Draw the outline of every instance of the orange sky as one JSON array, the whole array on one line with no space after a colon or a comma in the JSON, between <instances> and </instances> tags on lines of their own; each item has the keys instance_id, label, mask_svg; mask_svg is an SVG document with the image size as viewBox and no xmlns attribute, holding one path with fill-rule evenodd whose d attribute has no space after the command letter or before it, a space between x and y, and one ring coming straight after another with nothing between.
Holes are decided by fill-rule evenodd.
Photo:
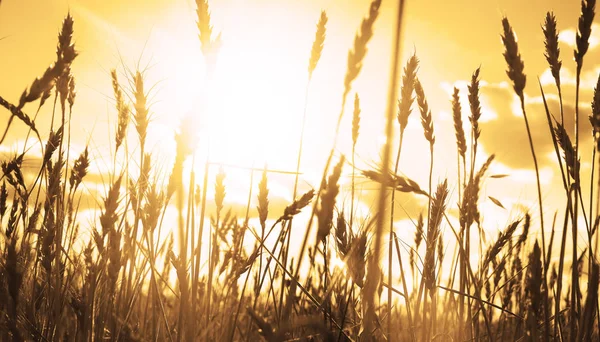
<instances>
[{"instance_id":1,"label":"orange sky","mask_svg":"<svg viewBox=\"0 0 600 342\"><path fill-rule=\"evenodd\" d=\"M214 85L207 90L195 21L195 3L191 0L36 0L3 0L0 10L0 95L16 103L21 92L55 59L56 36L63 18L70 9L75 21L75 42L80 54L73 66L78 92L73 118L73 142L80 151L88 140L94 159L92 171L101 174L110 167L112 144L116 117L112 97L110 69L118 68L122 82L126 78L125 69L145 68L148 85L155 85L151 92L153 118L148 144L164 171L169 170L174 148L173 134L185 114L198 116L200 144L196 160L204 161L209 141L212 160L242 165L294 170L304 97L307 64L315 28L321 9L326 10L329 18L325 48L311 86L308 108L307 135L302 171L301 190L316 186L331 142L340 104L347 54L362 17L367 13L369 1L323 0L210 0L214 29L222 33L223 44ZM482 66L483 91L482 160L493 151L498 154L490 172L511 174L508 178L487 181L481 197L486 228L493 230L504 227L511 218L519 217L529 207L535 222L538 218L533 168L521 116L513 114L515 99L507 80L500 38L502 14L508 16L517 34L528 77L527 100L542 170L543 196L547 201L546 218L549 222L555 210L562 208L563 196L560 173L556 172L536 78L540 76L548 93L554 93L543 55L543 34L540 26L547 10L555 10L561 35L566 106L573 106L573 85L567 80L573 77L572 44L580 6L577 1L527 1L435 0L406 2L403 61L415 50L421 62L419 74L432 109L437 140L434 182L447 177L455 185L456 160L449 94L453 85L460 86L463 99L463 120L467 123L466 81L477 66ZM352 88L361 95L363 113L356 166L364 168L377 162L383 127L392 26L396 3L384 0L362 73ZM410 119L400 170L417 181L424 187L427 183L428 151L416 109ZM583 72L582 113L586 117L600 62L597 45L600 41L600 29L595 29ZM245 206L248 182L247 172L228 171L228 200ZM291 178L275 175L270 182L273 203L291 201ZM418 205L411 196L405 196L402 203L412 217L418 214ZM25 127L16 124L8 137L11 143L20 140ZM349 133L343 133L338 152L348 154L350 145ZM39 127L47 127L51 113L47 105L37 122ZM582 172L589 171L589 147L583 147ZM349 132L351 109L350 105L341 130ZM499 198L508 210L497 208L486 196ZM15 151L15 146L4 145L2 150ZM588 137L589 127L584 126L584 137ZM33 115L35 104L26 108Z\"/></svg>"}]
</instances>

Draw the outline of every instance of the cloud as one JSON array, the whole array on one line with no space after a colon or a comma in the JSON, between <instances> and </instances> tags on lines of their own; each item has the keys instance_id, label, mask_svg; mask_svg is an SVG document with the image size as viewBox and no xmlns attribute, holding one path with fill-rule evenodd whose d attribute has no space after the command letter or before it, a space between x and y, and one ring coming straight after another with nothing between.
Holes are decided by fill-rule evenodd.
<instances>
[{"instance_id":1,"label":"cloud","mask_svg":"<svg viewBox=\"0 0 600 342\"><path fill-rule=\"evenodd\" d=\"M562 30L559 34L559 42L562 42L566 44L570 47L575 48L576 46L576 32L577 32L575 28L567 28L569 29ZM589 50L593 49L599 45L600 45L600 25L593 23L592 28L591 35L589 39Z\"/></svg>"},{"instance_id":2,"label":"cloud","mask_svg":"<svg viewBox=\"0 0 600 342\"><path fill-rule=\"evenodd\" d=\"M480 141L488 153L495 153L498 161L514 169L528 169L533 168L532 160L525 123L520 109L515 105L516 97L511 89L490 85L482 87L481 94L498 115L497 119L480 123L482 131ZM543 103L537 97L527 101L526 109L533 142L540 166L554 166L555 158L548 158L554 155L554 148L548 126ZM589 106L579 109L579 122L580 144L591 144L591 128L588 118L590 111ZM565 129L572 135L574 127L574 106L569 103L564 103ZM547 98L549 110L560 121L560 106L557 98L552 96Z\"/></svg>"},{"instance_id":3,"label":"cloud","mask_svg":"<svg viewBox=\"0 0 600 342\"><path fill-rule=\"evenodd\" d=\"M591 70L586 70L581 73L580 82L580 88L587 90L594 90L598 82L600 71L600 66L596 66ZM560 72L561 86L570 86L574 87L576 84L576 76L574 72L567 68L563 66ZM549 68L547 68L540 77L540 82L545 86L555 86L555 81L553 77Z\"/></svg>"}]
</instances>

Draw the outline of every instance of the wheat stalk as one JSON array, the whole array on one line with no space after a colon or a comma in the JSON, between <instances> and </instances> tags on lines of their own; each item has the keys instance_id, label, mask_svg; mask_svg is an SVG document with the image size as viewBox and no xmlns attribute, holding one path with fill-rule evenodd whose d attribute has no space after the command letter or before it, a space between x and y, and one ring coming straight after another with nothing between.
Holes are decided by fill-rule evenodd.
<instances>
[{"instance_id":1,"label":"wheat stalk","mask_svg":"<svg viewBox=\"0 0 600 342\"><path fill-rule=\"evenodd\" d=\"M393 46L391 59L392 63L388 89L388 95L386 109L386 117L385 132L386 142L382 148L382 174L388 175L390 168L393 134L394 106L397 94L398 70L398 65L401 53L402 31L404 5L404 1L400 0L398 4L398 8L395 25L395 30L393 40ZM365 322L364 326L367 338L372 338L371 333L371 328L375 318L375 303L374 299L375 291L378 286L379 281L376 277L380 274L379 255L381 246L384 227L384 214L386 206L386 196L387 190L385 184L381 184L378 195L377 204L378 215L373 248L374 253L368 260L368 268L369 275L366 280L364 288L365 314L364 318ZM388 300L387 315L391 318L391 278L392 241L388 243L388 261L390 266L388 269ZM386 334L388 339L392 339L391 328L391 319L388 319L387 329ZM393 240L393 229L390 229L389 239ZM393 212L390 216L391 227L393 225Z\"/></svg>"},{"instance_id":2,"label":"wheat stalk","mask_svg":"<svg viewBox=\"0 0 600 342\"><path fill-rule=\"evenodd\" d=\"M513 83L513 87L520 100L522 110L528 136L529 143L535 170L537 187L541 234L542 236L542 244L545 250L545 236L542 197L538 163L533 143L530 127L525 108L524 89L526 82L526 76L524 73L524 63L519 52L515 34L508 20L505 16L502 20L503 30L502 40L505 48L504 56L508 67L507 74Z\"/></svg>"},{"instance_id":3,"label":"wheat stalk","mask_svg":"<svg viewBox=\"0 0 600 342\"><path fill-rule=\"evenodd\" d=\"M324 187L334 153L336 149L341 123L345 109L347 95L350 91L352 82L356 79L362 68L362 64L367 52L367 45L373 34L373 29L374 23L379 13L379 8L381 4L381 0L373 0L370 5L368 16L362 20L360 32L356 34L353 47L348 53L347 64L347 69L344 81L344 90L342 98L342 103L335 130L334 141L324 168L321 180L320 188ZM296 268L296 273L298 273L302 262L308 239L310 229L307 229L303 238L298 259L298 264ZM307 227L311 227L317 208L315 205L311 214ZM319 198L320 194L319 192L316 197Z\"/></svg>"}]
</instances>

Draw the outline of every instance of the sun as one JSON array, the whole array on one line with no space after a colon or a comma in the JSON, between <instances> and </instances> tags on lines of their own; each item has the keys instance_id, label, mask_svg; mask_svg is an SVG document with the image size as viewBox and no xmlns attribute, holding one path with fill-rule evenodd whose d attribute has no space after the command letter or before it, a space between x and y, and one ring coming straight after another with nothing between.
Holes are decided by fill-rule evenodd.
<instances>
[{"instance_id":1,"label":"sun","mask_svg":"<svg viewBox=\"0 0 600 342\"><path fill-rule=\"evenodd\" d=\"M298 63L297 56L293 52L275 44L252 48L251 43L235 35L228 37L219 52L215 68L209 77L194 28L185 26L167 33L158 29L147 48L152 58L161 69L150 70L157 83L155 111L157 115L157 123L171 130L178 130L184 116L189 115L194 116L199 142L197 153L201 160L208 153L211 162L232 164L249 167L267 164L291 171L295 169L300 139L301 124L304 111L304 101L307 79L305 63Z\"/></svg>"},{"instance_id":2,"label":"sun","mask_svg":"<svg viewBox=\"0 0 600 342\"><path fill-rule=\"evenodd\" d=\"M302 108L301 104L302 84L307 81L296 75L286 62L285 55L274 55L268 51L243 50L233 43L224 47L220 53L214 77L214 85L209 86L209 99L213 103L208 114L211 139L211 156L224 162L262 165L266 163L277 163L290 167L294 166L293 157L298 149Z\"/></svg>"}]
</instances>

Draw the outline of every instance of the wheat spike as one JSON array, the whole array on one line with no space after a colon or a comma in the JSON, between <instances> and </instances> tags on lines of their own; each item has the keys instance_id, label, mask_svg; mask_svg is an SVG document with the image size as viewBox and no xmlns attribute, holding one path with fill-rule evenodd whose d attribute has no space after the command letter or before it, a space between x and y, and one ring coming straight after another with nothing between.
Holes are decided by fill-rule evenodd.
<instances>
[{"instance_id":1,"label":"wheat spike","mask_svg":"<svg viewBox=\"0 0 600 342\"><path fill-rule=\"evenodd\" d=\"M11 112L11 117L3 135L0 139L0 143L2 143L6 137L12 121L14 117L18 118L20 120L34 132L40 140L40 136L38 131L33 120L26 114L22 111L21 107L17 107L10 103L0 96L0 105L6 109Z\"/></svg>"},{"instance_id":2,"label":"wheat spike","mask_svg":"<svg viewBox=\"0 0 600 342\"><path fill-rule=\"evenodd\" d=\"M263 172L261 180L259 184L258 203L257 210L259 214L259 218L262 229L264 230L266 226L266 222L268 214L268 209L269 203L268 196L269 192L266 168Z\"/></svg>"},{"instance_id":3,"label":"wheat spike","mask_svg":"<svg viewBox=\"0 0 600 342\"><path fill-rule=\"evenodd\" d=\"M152 184L147 190L145 195L146 199L142 213L141 217L143 229L148 232L153 233L157 225L165 203L165 194L157 188L157 184Z\"/></svg>"},{"instance_id":4,"label":"wheat spike","mask_svg":"<svg viewBox=\"0 0 600 342\"><path fill-rule=\"evenodd\" d=\"M301 197L285 208L283 215L277 220L277 224L283 220L290 220L296 215L300 213L300 211L310 203L314 197L315 193L313 188L306 193L301 196Z\"/></svg>"},{"instance_id":5,"label":"wheat spike","mask_svg":"<svg viewBox=\"0 0 600 342\"><path fill-rule=\"evenodd\" d=\"M58 92L60 101L61 108L63 112L66 110L67 99L69 95L69 84L72 77L70 67L67 67L63 73L57 77L56 84L56 91Z\"/></svg>"},{"instance_id":6,"label":"wheat spike","mask_svg":"<svg viewBox=\"0 0 600 342\"><path fill-rule=\"evenodd\" d=\"M481 133L479 126L479 120L481 116L480 91L480 82L479 78L480 72L480 68L477 68L473 74L471 80L470 84L468 87L469 92L468 97L470 108L471 114L469 117L472 126L473 136L474 140L477 141Z\"/></svg>"},{"instance_id":7,"label":"wheat spike","mask_svg":"<svg viewBox=\"0 0 600 342\"><path fill-rule=\"evenodd\" d=\"M368 50L367 48L367 44L373 35L373 29L374 23L379 13L379 9L381 4L381 0L373 0L370 5L369 13L367 17L362 20L360 30L355 36L353 48L348 52L347 65L347 71L344 82L344 92L343 99L350 91L352 82L356 79L362 68L364 59Z\"/></svg>"},{"instance_id":8,"label":"wheat spike","mask_svg":"<svg viewBox=\"0 0 600 342\"><path fill-rule=\"evenodd\" d=\"M71 43L73 31L73 19L69 13L63 21L63 25L58 37L57 52L57 59L53 66L48 67L40 79L36 78L31 85L29 91L26 89L22 94L17 109L22 109L25 104L36 100L45 94L47 94L54 85L57 79L64 74L78 54L75 49L74 44Z\"/></svg>"},{"instance_id":9,"label":"wheat spike","mask_svg":"<svg viewBox=\"0 0 600 342\"><path fill-rule=\"evenodd\" d=\"M593 129L592 131L594 140L596 143L596 147L597 151L600 151L600 76L599 74L596 86L594 89L593 101L592 99L591 106L592 112L589 118L591 125Z\"/></svg>"},{"instance_id":10,"label":"wheat spike","mask_svg":"<svg viewBox=\"0 0 600 342\"><path fill-rule=\"evenodd\" d=\"M398 121L402 132L405 129L408 123L408 119L411 113L411 108L414 101L413 93L415 84L416 74L419 62L418 58L414 55L409 58L406 64L402 78L401 96L398 102Z\"/></svg>"},{"instance_id":11,"label":"wheat spike","mask_svg":"<svg viewBox=\"0 0 600 342\"><path fill-rule=\"evenodd\" d=\"M350 246L349 246L351 238L352 233L348 226L348 225L344 217L344 213L342 212L338 214L336 227L335 228L336 244L338 251L342 257L346 257L350 250Z\"/></svg>"},{"instance_id":12,"label":"wheat spike","mask_svg":"<svg viewBox=\"0 0 600 342\"><path fill-rule=\"evenodd\" d=\"M75 85L76 87L75 78L72 74L69 79L69 89L68 94L67 101L69 104L69 109L71 112L75 102L76 94Z\"/></svg>"},{"instance_id":13,"label":"wheat spike","mask_svg":"<svg viewBox=\"0 0 600 342\"><path fill-rule=\"evenodd\" d=\"M436 287L435 272L435 255L436 247L440 234L440 226L446 207L446 201L448 194L447 180L440 184L439 183L436 193L433 198L432 204L431 215L428 226L426 242L427 246L423 270L423 274L425 285L431 292Z\"/></svg>"},{"instance_id":14,"label":"wheat spike","mask_svg":"<svg viewBox=\"0 0 600 342\"><path fill-rule=\"evenodd\" d=\"M421 116L421 122L424 130L424 134L425 138L429 143L432 149L435 142L435 138L433 125L432 118L432 114L430 109L421 83L417 77L414 83L414 87L416 95L418 105L420 110Z\"/></svg>"},{"instance_id":15,"label":"wheat spike","mask_svg":"<svg viewBox=\"0 0 600 342\"><path fill-rule=\"evenodd\" d=\"M199 32L199 36L202 46L201 45L202 50L205 55L209 55L217 52L220 46L220 34L215 38L213 40L213 27L211 23L211 15L209 7L207 0L196 0L197 10L197 24Z\"/></svg>"},{"instance_id":16,"label":"wheat spike","mask_svg":"<svg viewBox=\"0 0 600 342\"><path fill-rule=\"evenodd\" d=\"M218 172L216 176L215 187L215 194L214 198L216 206L217 214L218 218L223 208L224 199L226 194L224 182L225 176L226 176L223 167L220 167Z\"/></svg>"},{"instance_id":17,"label":"wheat spike","mask_svg":"<svg viewBox=\"0 0 600 342\"><path fill-rule=\"evenodd\" d=\"M85 176L87 175L89 164L88 148L87 145L85 149L75 161L71 170L71 174L69 180L71 191L75 191L82 181Z\"/></svg>"},{"instance_id":18,"label":"wheat spike","mask_svg":"<svg viewBox=\"0 0 600 342\"><path fill-rule=\"evenodd\" d=\"M541 313L542 298L541 291L543 278L542 271L541 251L537 241L536 240L533 250L529 255L529 265L527 275L525 292L529 300L527 315L527 322L526 333L529 338L534 341L539 340L538 325L539 317Z\"/></svg>"},{"instance_id":19,"label":"wheat spike","mask_svg":"<svg viewBox=\"0 0 600 342\"><path fill-rule=\"evenodd\" d=\"M332 173L329 177L325 188L322 193L320 207L317 213L318 221L317 241L322 242L329 235L332 225L333 215L336 202L336 198L339 193L339 187L338 183L345 160L344 156L342 156L338 164L334 168Z\"/></svg>"},{"instance_id":20,"label":"wheat spike","mask_svg":"<svg viewBox=\"0 0 600 342\"><path fill-rule=\"evenodd\" d=\"M357 236L353 236L350 242L350 257L348 260L348 266L352 280L360 287L364 286L364 280L366 267L367 253L367 237L365 232L361 231Z\"/></svg>"},{"instance_id":21,"label":"wheat spike","mask_svg":"<svg viewBox=\"0 0 600 342\"><path fill-rule=\"evenodd\" d=\"M116 148L115 146L115 151L119 151L118 150L125 138L128 124L129 120L130 111L129 106L125 103L123 93L120 85L118 79L117 73L114 68L111 72L112 83L118 117L118 123L115 138Z\"/></svg>"},{"instance_id":22,"label":"wheat spike","mask_svg":"<svg viewBox=\"0 0 600 342\"><path fill-rule=\"evenodd\" d=\"M574 54L578 69L580 70L582 66L583 62L583 58L588 50L589 46L589 39L591 35L592 24L594 19L595 13L595 8L596 0L581 0L581 12L580 17L578 21L578 31L576 35L576 49Z\"/></svg>"},{"instance_id":23,"label":"wheat spike","mask_svg":"<svg viewBox=\"0 0 600 342\"><path fill-rule=\"evenodd\" d=\"M522 99L524 96L524 90L526 83L526 76L524 73L524 63L519 52L516 37L510 24L507 17L502 18L503 31L502 40L505 47L504 57L507 63L508 69L506 72L509 78L513 83L513 87L517 95Z\"/></svg>"},{"instance_id":24,"label":"wheat spike","mask_svg":"<svg viewBox=\"0 0 600 342\"><path fill-rule=\"evenodd\" d=\"M469 227L473 222L480 223L480 214L478 205L480 186L481 179L491 164L495 157L495 155L491 154L476 175L469 181L464 190L464 196L462 200L462 204L460 207L460 219L461 227Z\"/></svg>"},{"instance_id":25,"label":"wheat spike","mask_svg":"<svg viewBox=\"0 0 600 342\"><path fill-rule=\"evenodd\" d=\"M557 23L556 18L553 12L547 12L547 13L543 27L542 27L545 39L544 43L545 47L545 57L550 67L551 72L558 88L560 88L561 83L560 78L560 70L562 66L562 62L560 59L560 50L558 43L559 35L557 29Z\"/></svg>"},{"instance_id":26,"label":"wheat spike","mask_svg":"<svg viewBox=\"0 0 600 342\"><path fill-rule=\"evenodd\" d=\"M410 192L423 195L428 196L428 194L420 188L420 186L414 181L409 178L391 173L384 175L379 171L375 170L365 170L361 172L363 175L371 180L389 187L402 192Z\"/></svg>"},{"instance_id":27,"label":"wheat spike","mask_svg":"<svg viewBox=\"0 0 600 342\"><path fill-rule=\"evenodd\" d=\"M147 95L144 91L144 83L143 76L138 70L134 77L134 81L135 89L134 93L135 99L135 113L134 115L135 127L139 137L140 145L144 146L145 144L149 119L149 112L147 106Z\"/></svg>"},{"instance_id":28,"label":"wheat spike","mask_svg":"<svg viewBox=\"0 0 600 342\"><path fill-rule=\"evenodd\" d=\"M317 30L315 34L315 39L313 43L311 51L311 55L309 61L308 71L309 79L311 79L314 71L321 57L322 52L326 36L326 26L328 19L325 11L322 11L319 20L317 24Z\"/></svg>"},{"instance_id":29,"label":"wheat spike","mask_svg":"<svg viewBox=\"0 0 600 342\"><path fill-rule=\"evenodd\" d=\"M7 208L7 204L8 192L6 185L6 181L2 181L2 185L0 188L0 218L4 216L5 213Z\"/></svg>"},{"instance_id":30,"label":"wheat spike","mask_svg":"<svg viewBox=\"0 0 600 342\"><path fill-rule=\"evenodd\" d=\"M452 103L453 119L456 137L457 146L460 156L464 159L466 155L467 146L466 145L465 133L463 125L460 101L459 94L459 89L455 87L453 92Z\"/></svg>"},{"instance_id":31,"label":"wheat spike","mask_svg":"<svg viewBox=\"0 0 600 342\"><path fill-rule=\"evenodd\" d=\"M510 240L514 234L519 225L521 221L517 220L509 225L504 231L499 232L498 236L495 242L488 249L485 255L481 270L484 271L488 268L489 265L497 256L504 247Z\"/></svg>"},{"instance_id":32,"label":"wheat spike","mask_svg":"<svg viewBox=\"0 0 600 342\"><path fill-rule=\"evenodd\" d=\"M579 183L579 175L580 163L579 159L575 155L575 149L568 134L565 129L563 125L556 121L555 120L555 125L554 132L556 140L563 151L564 155L564 159L568 169L569 173L575 182Z\"/></svg>"},{"instance_id":33,"label":"wheat spike","mask_svg":"<svg viewBox=\"0 0 600 342\"><path fill-rule=\"evenodd\" d=\"M49 162L52 156L61 143L63 135L63 128L62 126L55 132L51 131L49 135L45 150L42 162L44 166Z\"/></svg>"}]
</instances>

